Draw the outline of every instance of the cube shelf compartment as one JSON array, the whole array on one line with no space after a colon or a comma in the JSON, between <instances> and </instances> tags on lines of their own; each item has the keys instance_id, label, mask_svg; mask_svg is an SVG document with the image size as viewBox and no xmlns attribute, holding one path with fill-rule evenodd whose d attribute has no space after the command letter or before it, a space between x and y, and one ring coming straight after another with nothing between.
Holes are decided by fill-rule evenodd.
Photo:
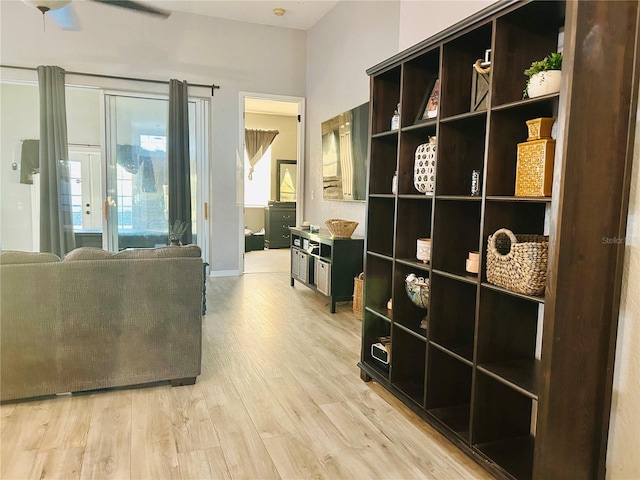
<instances>
[{"instance_id":1,"label":"cube shelf compartment","mask_svg":"<svg viewBox=\"0 0 640 480\"><path fill-rule=\"evenodd\" d=\"M425 353L426 349L426 343L424 338L420 338L399 326L394 324L392 336L392 355L391 384L401 391L414 402L420 406L424 406Z\"/></svg>"},{"instance_id":2,"label":"cube shelf compartment","mask_svg":"<svg viewBox=\"0 0 640 480\"><path fill-rule=\"evenodd\" d=\"M477 285L440 275L434 270L431 280L431 289L429 327L429 339L436 344L452 353L457 355L470 363L473 358L476 296Z\"/></svg>"},{"instance_id":3,"label":"cube shelf compartment","mask_svg":"<svg viewBox=\"0 0 640 480\"><path fill-rule=\"evenodd\" d=\"M449 355L430 343L428 355L427 399L426 410L460 437L467 441L469 440L469 431L470 409L472 378L472 366L462 362L458 359Z\"/></svg>"}]
</instances>

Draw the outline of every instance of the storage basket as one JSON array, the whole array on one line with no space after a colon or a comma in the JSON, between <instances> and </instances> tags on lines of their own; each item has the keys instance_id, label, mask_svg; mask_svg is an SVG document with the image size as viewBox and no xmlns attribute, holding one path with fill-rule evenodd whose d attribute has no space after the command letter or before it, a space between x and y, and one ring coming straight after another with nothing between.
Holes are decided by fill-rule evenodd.
<instances>
[{"instance_id":1,"label":"storage basket","mask_svg":"<svg viewBox=\"0 0 640 480\"><path fill-rule=\"evenodd\" d=\"M362 320L363 316L363 286L364 272L355 277L354 280L353 307L353 312L357 319Z\"/></svg>"},{"instance_id":2,"label":"storage basket","mask_svg":"<svg viewBox=\"0 0 640 480\"><path fill-rule=\"evenodd\" d=\"M353 233L358 225L358 222L339 219L328 219L325 223L330 233L333 238L350 238Z\"/></svg>"},{"instance_id":3,"label":"storage basket","mask_svg":"<svg viewBox=\"0 0 640 480\"><path fill-rule=\"evenodd\" d=\"M548 258L548 237L542 235L516 234L503 227L488 237L486 270L487 282L502 287L511 291L528 295L542 295L545 289Z\"/></svg>"}]
</instances>

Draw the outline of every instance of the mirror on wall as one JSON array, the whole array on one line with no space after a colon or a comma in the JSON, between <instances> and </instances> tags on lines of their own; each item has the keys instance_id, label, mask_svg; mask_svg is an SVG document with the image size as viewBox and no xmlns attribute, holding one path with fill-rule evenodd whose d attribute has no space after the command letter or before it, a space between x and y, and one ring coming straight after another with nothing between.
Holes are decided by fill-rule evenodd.
<instances>
[{"instance_id":1,"label":"mirror on wall","mask_svg":"<svg viewBox=\"0 0 640 480\"><path fill-rule=\"evenodd\" d=\"M289 160L277 159L277 171L276 176L277 180L276 191L276 201L281 202L295 202L297 197L297 160Z\"/></svg>"},{"instance_id":2,"label":"mirror on wall","mask_svg":"<svg viewBox=\"0 0 640 480\"><path fill-rule=\"evenodd\" d=\"M328 200L365 201L366 197L366 177L368 154L369 103L367 102L332 118L322 123L323 192L323 199Z\"/></svg>"}]
</instances>

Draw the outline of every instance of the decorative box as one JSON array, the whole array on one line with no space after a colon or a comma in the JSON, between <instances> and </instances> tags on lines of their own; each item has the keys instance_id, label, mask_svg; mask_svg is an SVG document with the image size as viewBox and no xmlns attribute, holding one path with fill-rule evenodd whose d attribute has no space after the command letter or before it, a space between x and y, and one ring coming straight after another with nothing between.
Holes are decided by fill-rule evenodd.
<instances>
[{"instance_id":1,"label":"decorative box","mask_svg":"<svg viewBox=\"0 0 640 480\"><path fill-rule=\"evenodd\" d=\"M526 122L528 129L528 141L517 144L517 159L515 197L543 197L550 196L552 192L554 158L556 141L551 138L551 130L555 118L538 118Z\"/></svg>"}]
</instances>

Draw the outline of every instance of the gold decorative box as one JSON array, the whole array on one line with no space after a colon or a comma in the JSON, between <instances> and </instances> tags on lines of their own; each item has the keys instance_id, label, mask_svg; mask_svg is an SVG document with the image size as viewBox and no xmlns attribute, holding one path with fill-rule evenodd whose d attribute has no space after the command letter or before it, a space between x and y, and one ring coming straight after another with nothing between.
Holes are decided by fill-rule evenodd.
<instances>
[{"instance_id":1,"label":"gold decorative box","mask_svg":"<svg viewBox=\"0 0 640 480\"><path fill-rule=\"evenodd\" d=\"M550 118L539 118L530 120L526 122L528 129L528 136L527 141L537 140L547 138L551 138L551 133L553 124L556 119L554 116Z\"/></svg>"},{"instance_id":2,"label":"gold decorative box","mask_svg":"<svg viewBox=\"0 0 640 480\"><path fill-rule=\"evenodd\" d=\"M551 139L539 139L518 144L517 153L516 181L515 192L515 197L542 197L551 196L552 191L553 171L555 147L556 140Z\"/></svg>"}]
</instances>

